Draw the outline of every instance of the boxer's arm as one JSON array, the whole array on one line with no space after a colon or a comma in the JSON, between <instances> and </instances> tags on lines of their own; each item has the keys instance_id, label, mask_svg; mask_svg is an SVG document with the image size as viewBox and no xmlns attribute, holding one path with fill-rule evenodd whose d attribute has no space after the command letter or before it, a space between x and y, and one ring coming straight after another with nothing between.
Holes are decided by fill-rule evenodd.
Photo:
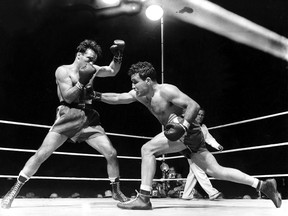
<instances>
[{"instance_id":1,"label":"boxer's arm","mask_svg":"<svg viewBox=\"0 0 288 216\"><path fill-rule=\"evenodd\" d=\"M101 101L105 103L112 104L128 104L137 101L134 94L133 89L132 91L124 93L101 93Z\"/></svg>"},{"instance_id":2,"label":"boxer's arm","mask_svg":"<svg viewBox=\"0 0 288 216\"><path fill-rule=\"evenodd\" d=\"M194 121L197 115L198 111L200 107L199 106L195 101L179 90L176 86L168 84L164 85L163 85L160 91L161 96L176 106L180 107L184 109L185 109L184 118L178 117L177 120L179 122L169 122L165 125L165 129L164 134L166 138L172 141L175 141L181 138L187 131L190 126Z\"/></svg>"},{"instance_id":3,"label":"boxer's arm","mask_svg":"<svg viewBox=\"0 0 288 216\"><path fill-rule=\"evenodd\" d=\"M184 121L185 120L191 124L195 119L197 115L200 108L199 104L191 98L178 89L176 86L167 84L161 88L161 95L165 98L170 102L177 106L181 107L181 108L185 109L184 117Z\"/></svg>"},{"instance_id":4,"label":"boxer's arm","mask_svg":"<svg viewBox=\"0 0 288 216\"><path fill-rule=\"evenodd\" d=\"M79 97L81 90L75 84L74 87L71 79L65 69L66 68L60 67L58 67L55 73L56 81L56 82L58 86L59 93L64 100L68 103L71 103Z\"/></svg>"},{"instance_id":5,"label":"boxer's arm","mask_svg":"<svg viewBox=\"0 0 288 216\"><path fill-rule=\"evenodd\" d=\"M95 75L95 77L111 77L116 76L119 71L120 71L121 65L120 63L116 63L113 61L112 61L109 66L102 66L94 65L94 67L95 67L97 71Z\"/></svg>"},{"instance_id":6,"label":"boxer's arm","mask_svg":"<svg viewBox=\"0 0 288 216\"><path fill-rule=\"evenodd\" d=\"M98 66L94 65L97 70L96 76L99 77L107 77L116 76L116 75L120 70L122 62L123 54L125 46L125 42L122 40L115 40L113 45L110 48L111 51L113 55L113 59L110 63L109 66Z\"/></svg>"}]
</instances>

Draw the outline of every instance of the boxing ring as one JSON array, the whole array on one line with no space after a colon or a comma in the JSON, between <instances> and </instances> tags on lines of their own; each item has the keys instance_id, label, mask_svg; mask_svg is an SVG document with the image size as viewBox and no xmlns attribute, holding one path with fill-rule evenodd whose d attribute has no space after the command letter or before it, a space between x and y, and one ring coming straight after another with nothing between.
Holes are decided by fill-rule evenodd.
<instances>
[{"instance_id":1,"label":"boxing ring","mask_svg":"<svg viewBox=\"0 0 288 216\"><path fill-rule=\"evenodd\" d=\"M280 209L276 209L271 200L261 197L249 199L235 198L231 199L224 196L224 199L213 201L206 199L191 200L189 201L178 198L152 198L153 211L149 211L149 215L161 216L162 215L191 215L191 213L201 216L216 215L274 215L281 216L287 213L288 207L288 201L284 199ZM11 209L0 209L0 215L19 215L23 216L28 215L47 215L52 216L57 215L59 216L69 214L70 216L77 215L100 215L102 216L115 214L120 215L143 215L148 213L146 211L130 210L125 210L117 208L117 202L111 198L92 198L88 197L80 198L63 197L55 198L43 197L31 198L23 197L21 190L18 196L13 203ZM221 157L230 154L240 154L238 162L244 157L245 159L246 152L262 151L268 149L271 151L279 150L288 146L287 142L269 144L224 150L221 152L212 152L220 163L221 165L230 166L229 164L221 163ZM49 185L42 184L41 181L64 181L68 184L72 181L80 182L80 184L86 184L89 182L104 182L109 181L107 177L83 177L61 176L42 176L37 174L28 182L34 182L39 181L43 188L49 189ZM211 131L260 121L261 122L270 119L282 117L288 114L288 111L274 114L217 126L209 128ZM49 125L43 125L0 120L1 127L32 127L38 130L49 129ZM102 155L72 152L56 151L52 155L61 155L63 160L67 160L67 157L80 157L88 159L92 158L93 160L104 157ZM0 145L0 153L20 154L33 153L37 151L33 149L17 148L11 148ZM274 178L278 180L281 178L288 177L288 173L265 173L259 174L247 173L258 178ZM109 137L115 136L127 139L140 139L145 141L151 139L151 137L139 136L112 133L106 132ZM173 156L166 155L156 158L158 162L166 161L169 165L169 161L183 159L183 156L179 155ZM140 185L141 178L126 178L122 175L121 180L122 184L135 182ZM0 176L0 180L6 181L15 180L19 174L11 175L3 173ZM141 157L133 156L123 156L119 155L118 158L122 160L138 161L140 165ZM169 179L155 178L154 181L164 182ZM131 173L140 174L140 166L138 169ZM120 164L120 168L125 169L125 163ZM211 178L213 186L218 181ZM278 185L278 192L283 193L285 192L280 190ZM12 186L12 182L10 182L7 189ZM181 178L176 180L185 180L185 178ZM50 157L47 161L54 160ZM140 187L134 186L136 190ZM6 191L0 196L3 197ZM71 188L71 192L76 190ZM21 189L24 190L26 185ZM141 146L139 146L139 154ZM102 161L100 163L107 163ZM49 191L52 193L56 191Z\"/></svg>"},{"instance_id":2,"label":"boxing ring","mask_svg":"<svg viewBox=\"0 0 288 216\"><path fill-rule=\"evenodd\" d=\"M250 175L261 179L276 178L279 192L286 195L282 202L281 208L276 209L271 200L267 199L259 194L252 188L255 197L248 199L244 199L242 189L250 187L222 181L211 178L213 186L224 192L224 199L212 201L208 199L188 200L183 200L179 198L151 198L153 211L125 210L117 208L117 202L111 198L99 198L89 195L78 198L71 198L71 193L79 191L74 185L86 185L103 189L103 184L110 185L107 176L98 176L94 172L89 176L79 173L72 175L73 169L66 172L66 167L72 167L78 163L74 160L86 160L88 171L93 169L91 162L94 166L99 164L106 165L106 161L102 155L84 152L86 149L81 152L76 152L83 145L79 144L75 148L75 152L66 151L56 151L48 160L44 162L41 169L24 186L13 203L10 209L0 209L0 216L68 216L95 216L126 215L140 216L148 214L152 216L184 216L188 215L205 216L232 216L269 216L273 215L286 216L288 211L287 188L282 186L286 183L282 179L287 178L288 174L280 171L279 166L286 166L287 171L288 165L275 162L274 172L263 169L263 173L254 173L253 165L260 161L265 168L271 161L265 159L269 153L274 152L281 158L287 156L287 150L288 142L284 141L280 142L257 143L252 146L240 147L236 145L228 147L230 143L216 139L225 146L222 152L212 152L221 165L238 168ZM180 1L176 0L167 0L165 9L176 18L211 31L235 41L255 48L271 54L288 62L288 39L252 23L207 1L189 0ZM51 126L45 125L4 120L0 120L0 127L2 134L0 149L0 159L3 154L10 158L1 159L0 172L0 195L1 199L14 183L20 170L29 157L37 151L35 146L39 146L42 140L35 141L31 138L35 133L40 134L43 138ZM140 184L140 169L141 157L119 154L118 158L120 162L120 169L131 169L132 165L139 168L130 170L131 175L134 173L135 179L121 174L121 188L129 198L132 190L139 189ZM225 138L226 128L233 128L231 133L241 133L245 130L237 127L244 125L249 129L255 127L255 122L261 122L287 116L288 111L282 112L209 128L213 135L215 130ZM133 139L139 148L137 153L139 156L142 142L151 139L150 137L111 133L107 132L108 138L115 137L122 139ZM164 161L169 164L178 160L182 160L188 170L187 160L180 155L157 157L157 170L159 171L159 163ZM61 176L42 174L48 163L56 169ZM26 193L31 191L26 188L33 188L36 197L27 199ZM28 137L22 137L18 133L24 129L34 131L27 134ZM62 194L57 190L63 187L64 183L69 190ZM53 199L48 196L53 193L57 193L61 196ZM169 179L155 178L153 181L164 182ZM247 167L240 162L245 160L252 167ZM17 144L17 148L10 146L10 140ZM9 137L8 144L4 145L5 136ZM233 199L225 195L229 193L235 194ZM228 162L227 155L233 156L233 160ZM65 143L63 146L75 147L70 143ZM125 192L125 188L130 189L130 194ZM221 181L223 188L218 187ZM18 165L12 163L19 160ZM29 142L34 145L25 145ZM182 178L173 180L186 180ZM193 18L190 16L193 10ZM122 164L124 160L129 162ZM112 141L114 147L116 142ZM40 193L45 194L38 197ZM50 163L56 160L55 164ZM240 167L235 167L236 163ZM94 149L90 149L93 153Z\"/></svg>"},{"instance_id":3,"label":"boxing ring","mask_svg":"<svg viewBox=\"0 0 288 216\"><path fill-rule=\"evenodd\" d=\"M277 209L271 206L271 200L227 200L211 201L205 200L191 201L187 201L179 199L159 198L152 198L153 205L153 210L146 211L138 210L124 210L116 207L116 202L110 198L106 198L88 199L90 198L72 199L66 198L64 199L16 199L14 202L14 207L7 210L1 209L0 212L2 216L40 216L38 215L47 216L64 216L68 215L73 216L96 216L94 215L109 216L113 215L124 216L130 215L141 216L149 215L154 216L174 216L178 215L187 216L193 215L202 216L221 215L246 216L269 216L273 215L282 216L287 215L287 200L284 200L281 208Z\"/></svg>"}]
</instances>

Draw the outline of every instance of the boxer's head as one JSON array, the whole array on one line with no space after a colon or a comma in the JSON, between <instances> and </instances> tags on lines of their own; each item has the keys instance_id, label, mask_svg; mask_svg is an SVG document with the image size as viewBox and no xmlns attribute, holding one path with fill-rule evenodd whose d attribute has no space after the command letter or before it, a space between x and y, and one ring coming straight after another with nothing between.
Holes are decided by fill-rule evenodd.
<instances>
[{"instance_id":1,"label":"boxer's head","mask_svg":"<svg viewBox=\"0 0 288 216\"><path fill-rule=\"evenodd\" d=\"M76 55L78 56L82 56L86 62L94 63L98 57L100 57L102 54L102 50L101 48L95 41L86 39L80 43L76 49L77 53Z\"/></svg>"}]
</instances>

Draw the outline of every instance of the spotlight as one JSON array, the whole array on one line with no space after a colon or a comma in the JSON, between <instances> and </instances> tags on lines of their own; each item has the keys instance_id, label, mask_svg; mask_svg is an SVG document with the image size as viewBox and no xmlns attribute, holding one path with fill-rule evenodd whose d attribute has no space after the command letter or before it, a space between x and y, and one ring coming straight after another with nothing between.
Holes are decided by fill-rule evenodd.
<instances>
[{"instance_id":1,"label":"spotlight","mask_svg":"<svg viewBox=\"0 0 288 216\"><path fill-rule=\"evenodd\" d=\"M157 20L161 19L164 13L163 8L158 5L152 5L148 6L145 12L146 16L151 20L153 21L157 21Z\"/></svg>"},{"instance_id":2,"label":"spotlight","mask_svg":"<svg viewBox=\"0 0 288 216\"><path fill-rule=\"evenodd\" d=\"M106 4L111 5L119 4L120 2L120 0L102 0L102 2Z\"/></svg>"}]
</instances>

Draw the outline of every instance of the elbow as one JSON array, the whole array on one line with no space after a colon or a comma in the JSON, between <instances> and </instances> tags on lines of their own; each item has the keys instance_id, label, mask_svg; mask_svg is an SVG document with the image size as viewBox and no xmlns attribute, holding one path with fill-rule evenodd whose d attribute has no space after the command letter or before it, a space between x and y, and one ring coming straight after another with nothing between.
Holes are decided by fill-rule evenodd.
<instances>
[{"instance_id":1,"label":"elbow","mask_svg":"<svg viewBox=\"0 0 288 216\"><path fill-rule=\"evenodd\" d=\"M193 104L195 112L197 112L198 113L200 109L200 105L196 102L193 103L195 104Z\"/></svg>"},{"instance_id":2,"label":"elbow","mask_svg":"<svg viewBox=\"0 0 288 216\"><path fill-rule=\"evenodd\" d=\"M110 72L111 76L116 76L120 70L120 67L114 66L115 67L110 67L111 71Z\"/></svg>"},{"instance_id":3,"label":"elbow","mask_svg":"<svg viewBox=\"0 0 288 216\"><path fill-rule=\"evenodd\" d=\"M200 106L197 102L196 104L196 108L197 112L199 111L201 107Z\"/></svg>"},{"instance_id":4,"label":"elbow","mask_svg":"<svg viewBox=\"0 0 288 216\"><path fill-rule=\"evenodd\" d=\"M106 77L115 77L116 76L118 72L112 71L111 72L106 74Z\"/></svg>"},{"instance_id":5,"label":"elbow","mask_svg":"<svg viewBox=\"0 0 288 216\"><path fill-rule=\"evenodd\" d=\"M117 75L119 71L120 70L113 70L111 73L112 78L113 77Z\"/></svg>"}]
</instances>

